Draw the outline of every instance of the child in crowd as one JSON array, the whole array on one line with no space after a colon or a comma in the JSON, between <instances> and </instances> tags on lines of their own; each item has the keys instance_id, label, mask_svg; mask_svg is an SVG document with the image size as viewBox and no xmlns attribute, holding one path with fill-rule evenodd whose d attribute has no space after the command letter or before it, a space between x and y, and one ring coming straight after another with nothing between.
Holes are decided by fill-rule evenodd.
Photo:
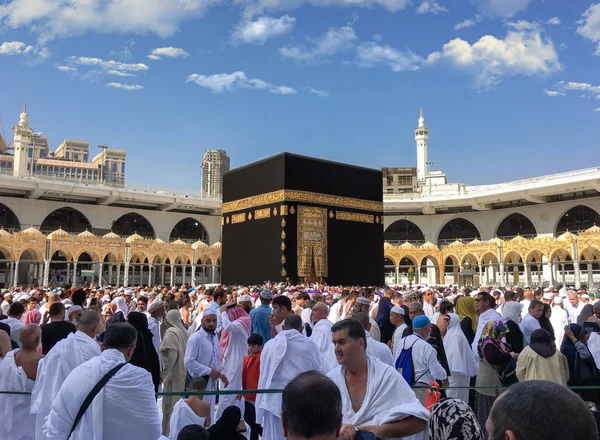
<instances>
[{"instance_id":1,"label":"child in crowd","mask_svg":"<svg viewBox=\"0 0 600 440\"><path fill-rule=\"evenodd\" d=\"M178 435L182 428L188 425L198 425L206 427L211 426L210 404L202 400L202 396L198 395L192 395L187 398L179 400L175 405L170 420L170 427L169 438L172 440L178 439ZM201 377L197 377L192 379L185 391L192 392L201 392L206 390L206 383L205 379Z\"/></svg>"},{"instance_id":2,"label":"child in crowd","mask_svg":"<svg viewBox=\"0 0 600 440\"><path fill-rule=\"evenodd\" d=\"M248 350L249 354L245 357L243 362L242 385L242 390L254 390L258 389L259 376L260 372L260 361L263 344L263 339L262 335L254 333L248 339ZM245 394L245 410L244 419L251 428L251 433L250 440L258 440L262 432L262 428L256 422L256 413L255 406L256 394ZM237 398L241 399L242 395Z\"/></svg>"}]
</instances>

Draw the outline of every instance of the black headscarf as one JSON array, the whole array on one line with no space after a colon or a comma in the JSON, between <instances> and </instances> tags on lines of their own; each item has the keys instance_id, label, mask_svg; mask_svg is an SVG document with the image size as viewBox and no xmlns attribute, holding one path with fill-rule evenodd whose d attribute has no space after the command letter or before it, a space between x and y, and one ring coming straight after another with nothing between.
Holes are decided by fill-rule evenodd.
<instances>
[{"instance_id":1,"label":"black headscarf","mask_svg":"<svg viewBox=\"0 0 600 440\"><path fill-rule=\"evenodd\" d=\"M530 341L530 345L531 349L539 355L545 358L551 357L556 353L556 349L554 346L553 339L549 332L544 329L537 329L531 334Z\"/></svg>"},{"instance_id":2,"label":"black headscarf","mask_svg":"<svg viewBox=\"0 0 600 440\"><path fill-rule=\"evenodd\" d=\"M131 364L142 368L151 373L153 382L155 387L155 392L157 392L160 381L160 367L158 355L152 341L153 336L149 329L146 315L139 312L130 312L127 317L128 322L137 330L137 341L136 346L130 361Z\"/></svg>"},{"instance_id":3,"label":"black headscarf","mask_svg":"<svg viewBox=\"0 0 600 440\"><path fill-rule=\"evenodd\" d=\"M103 342L104 335L107 328L114 324L119 323L125 323L126 321L124 315L121 311L119 311L113 315L106 321L105 326L105 330L96 337L97 341L102 342Z\"/></svg>"},{"instance_id":4,"label":"black headscarf","mask_svg":"<svg viewBox=\"0 0 600 440\"><path fill-rule=\"evenodd\" d=\"M555 334L554 329L551 322L549 318L546 317L548 310L551 310L551 306L548 304L544 304L543 314L542 315L539 319L540 327L545 330L549 333L553 342L555 339ZM555 345L554 342L553 345Z\"/></svg>"},{"instance_id":5,"label":"black headscarf","mask_svg":"<svg viewBox=\"0 0 600 440\"><path fill-rule=\"evenodd\" d=\"M587 321L590 317L594 315L593 310L593 306L590 304L586 304L582 309L577 319L577 324L583 326L583 323Z\"/></svg>"},{"instance_id":6,"label":"black headscarf","mask_svg":"<svg viewBox=\"0 0 600 440\"><path fill-rule=\"evenodd\" d=\"M459 399L444 399L433 406L430 416L429 423L429 438L432 440L461 439L467 440L485 440L486 437L483 430L479 424L475 415L471 409L466 403Z\"/></svg>"},{"instance_id":7,"label":"black headscarf","mask_svg":"<svg viewBox=\"0 0 600 440\"><path fill-rule=\"evenodd\" d=\"M241 419L241 410L236 406L231 406L225 409L220 419L213 425L209 428L210 438L212 440L232 440L245 439L245 437L239 433L237 431L238 426Z\"/></svg>"}]
</instances>

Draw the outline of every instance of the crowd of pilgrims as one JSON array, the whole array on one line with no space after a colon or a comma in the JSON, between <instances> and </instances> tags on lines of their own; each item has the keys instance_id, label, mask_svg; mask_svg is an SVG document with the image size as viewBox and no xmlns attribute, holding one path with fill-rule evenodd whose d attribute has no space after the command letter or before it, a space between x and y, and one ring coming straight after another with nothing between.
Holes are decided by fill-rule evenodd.
<instances>
[{"instance_id":1,"label":"crowd of pilgrims","mask_svg":"<svg viewBox=\"0 0 600 440\"><path fill-rule=\"evenodd\" d=\"M445 287L344 288L321 285L268 285L248 287L200 286L128 288L3 289L0 313L0 390L22 394L0 394L0 438L6 440L51 439L268 439L396 439L485 439L496 399L522 382L545 380L561 386L591 386L575 391L595 418L600 399L600 341L600 293L563 287L542 289ZM310 420L295 420L339 393L341 420L332 437L322 436L321 427L311 428ZM198 395L194 391L286 389L281 393ZM313 420L338 407L334 400L311 416ZM432 384L440 385L441 400L431 406ZM324 394L311 396L311 385ZM157 392L165 393L157 403ZM336 393L325 392L332 385Z\"/></svg>"}]
</instances>

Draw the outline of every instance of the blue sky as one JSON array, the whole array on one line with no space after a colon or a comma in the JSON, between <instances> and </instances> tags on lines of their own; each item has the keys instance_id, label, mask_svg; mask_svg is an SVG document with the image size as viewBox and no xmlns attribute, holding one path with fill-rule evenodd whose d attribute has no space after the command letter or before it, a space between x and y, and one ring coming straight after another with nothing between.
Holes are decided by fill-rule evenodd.
<instances>
[{"instance_id":1,"label":"blue sky","mask_svg":"<svg viewBox=\"0 0 600 440\"><path fill-rule=\"evenodd\" d=\"M226 149L234 167L286 151L371 167L414 166L416 153L412 129L416 128L419 107L423 107L430 134L429 157L452 181L473 184L492 183L599 165L600 109L600 3L580 0L85 0L0 0L0 127L9 141L24 101L28 103L30 126L46 135L53 150L66 138L88 140L94 155L98 143L128 151L127 180L129 184L199 190L201 156L206 149Z\"/></svg>"}]
</instances>

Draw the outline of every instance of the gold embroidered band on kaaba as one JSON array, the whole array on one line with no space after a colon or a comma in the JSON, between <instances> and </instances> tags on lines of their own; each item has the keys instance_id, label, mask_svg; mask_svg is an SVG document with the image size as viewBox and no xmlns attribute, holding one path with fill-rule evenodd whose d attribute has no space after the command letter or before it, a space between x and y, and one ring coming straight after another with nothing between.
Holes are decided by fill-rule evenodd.
<instances>
[{"instance_id":1,"label":"gold embroidered band on kaaba","mask_svg":"<svg viewBox=\"0 0 600 440\"><path fill-rule=\"evenodd\" d=\"M234 212L271 204L285 202L292 202L311 203L330 206L368 211L383 212L383 202L351 198L311 192L295 190L279 190L272 192L250 197L234 201L223 203L222 208L222 213L227 213Z\"/></svg>"}]
</instances>

